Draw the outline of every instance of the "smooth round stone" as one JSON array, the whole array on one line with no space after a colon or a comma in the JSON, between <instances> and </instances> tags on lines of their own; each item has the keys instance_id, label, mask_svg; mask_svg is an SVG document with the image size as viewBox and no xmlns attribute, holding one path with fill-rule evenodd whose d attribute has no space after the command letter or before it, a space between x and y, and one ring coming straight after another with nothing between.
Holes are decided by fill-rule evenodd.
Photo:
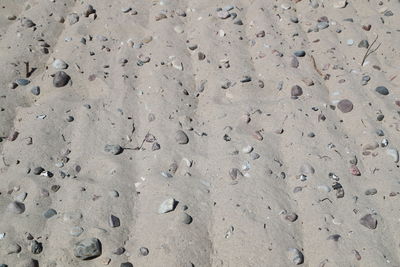
<instances>
[{"instance_id":1,"label":"smooth round stone","mask_svg":"<svg viewBox=\"0 0 400 267\"><path fill-rule=\"evenodd\" d=\"M248 154L252 152L253 151L253 147L249 145L247 146L245 146L242 150L243 153Z\"/></svg>"},{"instance_id":2,"label":"smooth round stone","mask_svg":"<svg viewBox=\"0 0 400 267\"><path fill-rule=\"evenodd\" d=\"M307 53L303 50L298 50L300 51L295 51L294 54L296 57L304 57L306 54Z\"/></svg>"},{"instance_id":3,"label":"smooth round stone","mask_svg":"<svg viewBox=\"0 0 400 267\"><path fill-rule=\"evenodd\" d=\"M174 29L176 33L180 34L184 32L184 28L183 30L182 26L178 25L179 26L175 26Z\"/></svg>"},{"instance_id":4,"label":"smooth round stone","mask_svg":"<svg viewBox=\"0 0 400 267\"><path fill-rule=\"evenodd\" d=\"M189 139L185 132L181 130L179 130L176 132L175 139L178 144L187 144L189 141Z\"/></svg>"},{"instance_id":5,"label":"smooth round stone","mask_svg":"<svg viewBox=\"0 0 400 267\"><path fill-rule=\"evenodd\" d=\"M56 210L52 209L47 210L46 212L44 212L43 216L48 219L52 217L57 214Z\"/></svg>"},{"instance_id":6,"label":"smooth round stone","mask_svg":"<svg viewBox=\"0 0 400 267\"><path fill-rule=\"evenodd\" d=\"M361 40L359 44L358 45L359 48L368 48L369 46L369 42L366 40Z\"/></svg>"},{"instance_id":7,"label":"smooth round stone","mask_svg":"<svg viewBox=\"0 0 400 267\"><path fill-rule=\"evenodd\" d=\"M230 17L230 13L229 12L225 10L220 10L222 11L218 11L217 14L218 18L225 19L229 17Z\"/></svg>"},{"instance_id":8,"label":"smooth round stone","mask_svg":"<svg viewBox=\"0 0 400 267\"><path fill-rule=\"evenodd\" d=\"M309 164L303 164L300 169L301 174L309 175L313 175L315 173L315 169Z\"/></svg>"},{"instance_id":9,"label":"smooth round stone","mask_svg":"<svg viewBox=\"0 0 400 267\"><path fill-rule=\"evenodd\" d=\"M83 260L92 259L97 257L101 255L101 241L96 238L89 238L81 241L75 244L74 249L74 253L75 257L76 257Z\"/></svg>"},{"instance_id":10,"label":"smooth round stone","mask_svg":"<svg viewBox=\"0 0 400 267\"><path fill-rule=\"evenodd\" d=\"M25 79L17 79L16 82L18 85L23 86L27 85L31 82L29 80Z\"/></svg>"},{"instance_id":11,"label":"smooth round stone","mask_svg":"<svg viewBox=\"0 0 400 267\"><path fill-rule=\"evenodd\" d=\"M25 205L23 203L16 201L11 202L7 207L7 210L12 213L17 214L22 214L25 210Z\"/></svg>"},{"instance_id":12,"label":"smooth round stone","mask_svg":"<svg viewBox=\"0 0 400 267\"><path fill-rule=\"evenodd\" d=\"M121 263L120 266L121 267L133 267L134 265L132 263L128 262L123 262L125 263Z\"/></svg>"},{"instance_id":13,"label":"smooth round stone","mask_svg":"<svg viewBox=\"0 0 400 267\"><path fill-rule=\"evenodd\" d=\"M379 86L377 87L376 87L375 91L380 94L382 95L386 95L385 96L389 94L389 90L385 87L383 86Z\"/></svg>"},{"instance_id":14,"label":"smooth round stone","mask_svg":"<svg viewBox=\"0 0 400 267\"><path fill-rule=\"evenodd\" d=\"M81 227L77 226L72 228L71 227L70 234L73 236L77 237L81 235L83 233L84 229Z\"/></svg>"},{"instance_id":15,"label":"smooth round stone","mask_svg":"<svg viewBox=\"0 0 400 267\"><path fill-rule=\"evenodd\" d=\"M353 109L353 103L349 100L346 99L339 101L337 105L338 109L344 113L347 113L352 111Z\"/></svg>"},{"instance_id":16,"label":"smooth round stone","mask_svg":"<svg viewBox=\"0 0 400 267\"><path fill-rule=\"evenodd\" d=\"M368 189L365 191L365 195L375 195L377 193L377 189L373 188L372 189Z\"/></svg>"},{"instance_id":17,"label":"smooth round stone","mask_svg":"<svg viewBox=\"0 0 400 267\"><path fill-rule=\"evenodd\" d=\"M182 223L187 224L191 224L193 220L193 218L191 216L184 212L183 212L179 215L179 219Z\"/></svg>"},{"instance_id":18,"label":"smooth round stone","mask_svg":"<svg viewBox=\"0 0 400 267\"><path fill-rule=\"evenodd\" d=\"M83 216L82 217L82 213L78 212L68 212L64 214L63 217L64 222L71 223L75 224L81 220Z\"/></svg>"},{"instance_id":19,"label":"smooth round stone","mask_svg":"<svg viewBox=\"0 0 400 267\"><path fill-rule=\"evenodd\" d=\"M63 71L59 71L55 73L53 79L53 85L56 87L63 87L68 84L68 83L70 80L70 76Z\"/></svg>"},{"instance_id":20,"label":"smooth round stone","mask_svg":"<svg viewBox=\"0 0 400 267\"><path fill-rule=\"evenodd\" d=\"M73 122L74 121L74 117L72 116L67 116L66 121L69 122Z\"/></svg>"},{"instance_id":21,"label":"smooth round stone","mask_svg":"<svg viewBox=\"0 0 400 267\"><path fill-rule=\"evenodd\" d=\"M113 190L109 192L109 194L111 197L118 198L119 196L119 192L115 190Z\"/></svg>"},{"instance_id":22,"label":"smooth round stone","mask_svg":"<svg viewBox=\"0 0 400 267\"><path fill-rule=\"evenodd\" d=\"M291 89L291 94L292 98L297 98L303 94L303 91L301 87L297 85L294 85Z\"/></svg>"},{"instance_id":23,"label":"smooth round stone","mask_svg":"<svg viewBox=\"0 0 400 267\"><path fill-rule=\"evenodd\" d=\"M350 39L348 39L346 43L348 44L346 45L352 46L354 44L354 40Z\"/></svg>"},{"instance_id":24,"label":"smooth round stone","mask_svg":"<svg viewBox=\"0 0 400 267\"><path fill-rule=\"evenodd\" d=\"M36 175L40 175L43 171L44 173L45 169L39 166L40 167L35 167L33 170L33 174Z\"/></svg>"},{"instance_id":25,"label":"smooth round stone","mask_svg":"<svg viewBox=\"0 0 400 267\"><path fill-rule=\"evenodd\" d=\"M40 93L40 87L39 86L35 86L30 89L32 90L30 90L33 95L38 96Z\"/></svg>"},{"instance_id":26,"label":"smooth round stone","mask_svg":"<svg viewBox=\"0 0 400 267\"><path fill-rule=\"evenodd\" d=\"M68 68L68 64L64 61L60 59L55 59L52 64L53 68L58 69L66 69Z\"/></svg>"}]
</instances>

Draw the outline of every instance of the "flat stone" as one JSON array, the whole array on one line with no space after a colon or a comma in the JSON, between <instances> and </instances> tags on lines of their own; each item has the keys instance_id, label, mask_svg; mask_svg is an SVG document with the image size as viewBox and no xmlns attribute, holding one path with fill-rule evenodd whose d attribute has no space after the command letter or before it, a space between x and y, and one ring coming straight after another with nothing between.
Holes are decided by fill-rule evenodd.
<instances>
[{"instance_id":1,"label":"flat stone","mask_svg":"<svg viewBox=\"0 0 400 267\"><path fill-rule=\"evenodd\" d=\"M161 214L167 213L174 210L176 206L177 203L175 199L174 198L170 198L168 199L167 199L159 206L158 213Z\"/></svg>"},{"instance_id":2,"label":"flat stone","mask_svg":"<svg viewBox=\"0 0 400 267\"><path fill-rule=\"evenodd\" d=\"M288 213L290 214L286 214L285 217L286 220L291 222L295 222L298 218L298 215L295 213Z\"/></svg>"},{"instance_id":3,"label":"flat stone","mask_svg":"<svg viewBox=\"0 0 400 267\"><path fill-rule=\"evenodd\" d=\"M121 153L125 150L119 145L111 145L107 144L104 148L104 151L108 153L110 153L114 155L122 154Z\"/></svg>"},{"instance_id":4,"label":"flat stone","mask_svg":"<svg viewBox=\"0 0 400 267\"><path fill-rule=\"evenodd\" d=\"M16 82L17 85L24 86L29 84L30 82L29 80L25 79L17 79Z\"/></svg>"},{"instance_id":5,"label":"flat stone","mask_svg":"<svg viewBox=\"0 0 400 267\"><path fill-rule=\"evenodd\" d=\"M33 95L38 96L40 93L40 87L39 86L35 86L30 89L32 90L30 90Z\"/></svg>"},{"instance_id":6,"label":"flat stone","mask_svg":"<svg viewBox=\"0 0 400 267\"><path fill-rule=\"evenodd\" d=\"M347 4L347 0L339 0L341 1L336 1L333 3L333 7L338 9L343 8L345 8Z\"/></svg>"},{"instance_id":7,"label":"flat stone","mask_svg":"<svg viewBox=\"0 0 400 267\"><path fill-rule=\"evenodd\" d=\"M351 112L353 109L353 104L350 100L346 99L342 99L344 100L339 101L337 105L338 108L341 112L346 113Z\"/></svg>"},{"instance_id":8,"label":"flat stone","mask_svg":"<svg viewBox=\"0 0 400 267\"><path fill-rule=\"evenodd\" d=\"M53 79L53 85L56 87L63 87L68 84L68 83L70 80L70 76L63 71L59 71L55 73Z\"/></svg>"},{"instance_id":9,"label":"flat stone","mask_svg":"<svg viewBox=\"0 0 400 267\"><path fill-rule=\"evenodd\" d=\"M148 248L144 247L141 247L139 250L139 251L142 256L146 256L150 253L149 252Z\"/></svg>"},{"instance_id":10,"label":"flat stone","mask_svg":"<svg viewBox=\"0 0 400 267\"><path fill-rule=\"evenodd\" d=\"M376 87L375 91L380 94L382 95L386 95L385 96L389 94L389 90L385 87L383 86L379 86L377 87Z\"/></svg>"},{"instance_id":11,"label":"flat stone","mask_svg":"<svg viewBox=\"0 0 400 267\"><path fill-rule=\"evenodd\" d=\"M101 255L101 242L96 238L89 238L81 241L75 244L74 249L74 253L75 257L76 257L83 260L87 260L95 258Z\"/></svg>"},{"instance_id":12,"label":"flat stone","mask_svg":"<svg viewBox=\"0 0 400 267\"><path fill-rule=\"evenodd\" d=\"M321 30L329 27L329 22L323 21L322 22L318 22L317 24L317 28Z\"/></svg>"},{"instance_id":13,"label":"flat stone","mask_svg":"<svg viewBox=\"0 0 400 267\"><path fill-rule=\"evenodd\" d=\"M366 40L362 40L358 45L359 48L368 48L369 46L369 42Z\"/></svg>"},{"instance_id":14,"label":"flat stone","mask_svg":"<svg viewBox=\"0 0 400 267\"><path fill-rule=\"evenodd\" d=\"M178 144L187 144L189 141L189 139L185 132L181 130L179 130L176 132L175 139Z\"/></svg>"},{"instance_id":15,"label":"flat stone","mask_svg":"<svg viewBox=\"0 0 400 267\"><path fill-rule=\"evenodd\" d=\"M39 166L40 167L35 167L33 170L33 174L36 175L40 175L43 171L44 173L45 169Z\"/></svg>"},{"instance_id":16,"label":"flat stone","mask_svg":"<svg viewBox=\"0 0 400 267\"><path fill-rule=\"evenodd\" d=\"M25 210L25 205L23 203L16 201L14 201L9 204L8 203L7 210L10 212L16 214L22 214Z\"/></svg>"},{"instance_id":17,"label":"flat stone","mask_svg":"<svg viewBox=\"0 0 400 267\"><path fill-rule=\"evenodd\" d=\"M369 229L376 229L377 225L377 220L370 214L364 215L366 216L361 217L359 221L361 225L362 225Z\"/></svg>"},{"instance_id":18,"label":"flat stone","mask_svg":"<svg viewBox=\"0 0 400 267\"><path fill-rule=\"evenodd\" d=\"M125 263L121 263L120 266L121 267L133 267L133 264L129 262L123 262Z\"/></svg>"},{"instance_id":19,"label":"flat stone","mask_svg":"<svg viewBox=\"0 0 400 267\"><path fill-rule=\"evenodd\" d=\"M77 226L72 228L71 227L70 234L73 236L77 237L81 235L83 233L84 229L81 227Z\"/></svg>"},{"instance_id":20,"label":"flat stone","mask_svg":"<svg viewBox=\"0 0 400 267\"><path fill-rule=\"evenodd\" d=\"M48 209L47 211L43 213L43 216L48 219L52 217L57 214L56 210L52 209Z\"/></svg>"}]
</instances>

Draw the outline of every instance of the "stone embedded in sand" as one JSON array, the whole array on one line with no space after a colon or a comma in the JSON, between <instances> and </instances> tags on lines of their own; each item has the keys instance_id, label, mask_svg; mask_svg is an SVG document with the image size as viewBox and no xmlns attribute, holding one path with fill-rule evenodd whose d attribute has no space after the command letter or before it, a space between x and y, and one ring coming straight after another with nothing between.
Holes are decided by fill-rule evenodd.
<instances>
[{"instance_id":1,"label":"stone embedded in sand","mask_svg":"<svg viewBox=\"0 0 400 267\"><path fill-rule=\"evenodd\" d=\"M291 94L292 98L296 99L303 94L303 91L301 87L297 85L294 85L291 89Z\"/></svg>"},{"instance_id":2,"label":"stone embedded in sand","mask_svg":"<svg viewBox=\"0 0 400 267\"><path fill-rule=\"evenodd\" d=\"M393 158L395 163L398 163L399 161L399 153L397 149L393 148L388 148L386 152L387 154Z\"/></svg>"},{"instance_id":3,"label":"stone embedded in sand","mask_svg":"<svg viewBox=\"0 0 400 267\"><path fill-rule=\"evenodd\" d=\"M104 150L105 152L110 153L114 155L117 155L122 153L124 149L119 145L113 145L107 144L106 146L105 144Z\"/></svg>"},{"instance_id":4,"label":"stone embedded in sand","mask_svg":"<svg viewBox=\"0 0 400 267\"><path fill-rule=\"evenodd\" d=\"M238 177L242 177L243 176L242 172L238 169L236 168L232 168L231 170L230 168L229 174L232 180L236 180Z\"/></svg>"},{"instance_id":5,"label":"stone embedded in sand","mask_svg":"<svg viewBox=\"0 0 400 267\"><path fill-rule=\"evenodd\" d=\"M297 50L299 51L295 51L294 54L296 57L304 57L306 54L307 53L303 50Z\"/></svg>"},{"instance_id":6,"label":"stone embedded in sand","mask_svg":"<svg viewBox=\"0 0 400 267\"><path fill-rule=\"evenodd\" d=\"M47 211L43 213L43 216L48 219L52 217L57 214L56 210L52 209L48 209Z\"/></svg>"},{"instance_id":7,"label":"stone embedded in sand","mask_svg":"<svg viewBox=\"0 0 400 267\"><path fill-rule=\"evenodd\" d=\"M77 237L81 235L83 233L84 229L82 227L76 226L70 229L70 234L73 236Z\"/></svg>"},{"instance_id":8,"label":"stone embedded in sand","mask_svg":"<svg viewBox=\"0 0 400 267\"><path fill-rule=\"evenodd\" d=\"M299 265L303 263L304 261L304 257L302 253L296 248L289 248L288 251L288 259L293 263L297 265Z\"/></svg>"},{"instance_id":9,"label":"stone embedded in sand","mask_svg":"<svg viewBox=\"0 0 400 267\"><path fill-rule=\"evenodd\" d=\"M133 267L134 265L132 263L128 262L123 262L125 263L121 263L120 266L121 267Z\"/></svg>"},{"instance_id":10,"label":"stone embedded in sand","mask_svg":"<svg viewBox=\"0 0 400 267\"><path fill-rule=\"evenodd\" d=\"M35 86L30 89L32 90L30 90L33 95L38 96L40 93L40 87L39 86Z\"/></svg>"},{"instance_id":11,"label":"stone embedded in sand","mask_svg":"<svg viewBox=\"0 0 400 267\"><path fill-rule=\"evenodd\" d=\"M180 218L179 219L182 223L187 224L191 224L193 220L193 218L191 216L184 212L182 212L179 216Z\"/></svg>"},{"instance_id":12,"label":"stone embedded in sand","mask_svg":"<svg viewBox=\"0 0 400 267\"><path fill-rule=\"evenodd\" d=\"M83 260L86 260L95 258L101 255L101 242L96 238L89 238L81 241L75 244L74 249L74 256Z\"/></svg>"},{"instance_id":13,"label":"stone embedded in sand","mask_svg":"<svg viewBox=\"0 0 400 267\"><path fill-rule=\"evenodd\" d=\"M336 1L333 3L333 7L338 9L341 8L345 8L347 4L347 0L338 0L340 1Z\"/></svg>"},{"instance_id":14,"label":"stone embedded in sand","mask_svg":"<svg viewBox=\"0 0 400 267\"><path fill-rule=\"evenodd\" d=\"M120 219L117 217L113 215L110 215L109 220L109 226L115 228L115 227L119 227L120 225Z\"/></svg>"},{"instance_id":15,"label":"stone embedded in sand","mask_svg":"<svg viewBox=\"0 0 400 267\"><path fill-rule=\"evenodd\" d=\"M370 214L368 214L359 219L360 224L368 228L369 229L376 229L377 225L377 220Z\"/></svg>"},{"instance_id":16,"label":"stone embedded in sand","mask_svg":"<svg viewBox=\"0 0 400 267\"><path fill-rule=\"evenodd\" d=\"M176 206L177 203L175 199L174 198L170 198L168 199L167 199L159 206L158 213L161 214L167 213L174 210Z\"/></svg>"},{"instance_id":17,"label":"stone embedded in sand","mask_svg":"<svg viewBox=\"0 0 400 267\"><path fill-rule=\"evenodd\" d=\"M29 28L36 26L36 24L31 20L27 18L23 18L21 21L21 25L24 27Z\"/></svg>"},{"instance_id":18,"label":"stone embedded in sand","mask_svg":"<svg viewBox=\"0 0 400 267\"><path fill-rule=\"evenodd\" d=\"M298 59L294 56L292 56L290 64L292 66L290 67L297 68L299 67L299 63Z\"/></svg>"},{"instance_id":19,"label":"stone embedded in sand","mask_svg":"<svg viewBox=\"0 0 400 267\"><path fill-rule=\"evenodd\" d=\"M295 222L298 218L298 215L295 213L290 213L285 215L285 219L291 222Z\"/></svg>"},{"instance_id":20,"label":"stone embedded in sand","mask_svg":"<svg viewBox=\"0 0 400 267\"><path fill-rule=\"evenodd\" d=\"M16 81L17 85L24 86L29 84L30 82L29 80L25 79L17 79Z\"/></svg>"},{"instance_id":21,"label":"stone embedded in sand","mask_svg":"<svg viewBox=\"0 0 400 267\"><path fill-rule=\"evenodd\" d=\"M221 10L217 12L217 14L218 18L222 19L226 19L226 18L230 17L230 13L227 11L225 10Z\"/></svg>"},{"instance_id":22,"label":"stone embedded in sand","mask_svg":"<svg viewBox=\"0 0 400 267\"><path fill-rule=\"evenodd\" d=\"M70 76L63 71L59 71L55 73L53 79L53 85L56 87L64 87L70 80Z\"/></svg>"},{"instance_id":23,"label":"stone embedded in sand","mask_svg":"<svg viewBox=\"0 0 400 267\"><path fill-rule=\"evenodd\" d=\"M144 247L141 247L139 250L139 251L142 256L146 256L150 253L149 252L148 248Z\"/></svg>"},{"instance_id":24,"label":"stone embedded in sand","mask_svg":"<svg viewBox=\"0 0 400 267\"><path fill-rule=\"evenodd\" d=\"M382 95L386 95L385 96L389 94L389 90L385 87L383 86L379 86L377 87L376 87L375 91L380 94Z\"/></svg>"},{"instance_id":25,"label":"stone embedded in sand","mask_svg":"<svg viewBox=\"0 0 400 267\"><path fill-rule=\"evenodd\" d=\"M37 260L31 259L27 259L29 260L25 260L19 261L19 262L17 266L18 267L39 267L39 264Z\"/></svg>"},{"instance_id":26,"label":"stone embedded in sand","mask_svg":"<svg viewBox=\"0 0 400 267\"><path fill-rule=\"evenodd\" d=\"M181 130L179 130L176 132L175 139L178 144L187 144L189 141L189 139L185 132Z\"/></svg>"},{"instance_id":27,"label":"stone embedded in sand","mask_svg":"<svg viewBox=\"0 0 400 267\"><path fill-rule=\"evenodd\" d=\"M87 5L84 12L83 13L85 17L89 17L89 15L97 13L96 12L96 11L93 7L92 5Z\"/></svg>"},{"instance_id":28,"label":"stone embedded in sand","mask_svg":"<svg viewBox=\"0 0 400 267\"><path fill-rule=\"evenodd\" d=\"M55 59L52 64L53 68L58 69L66 69L68 68L68 64L64 61L60 59Z\"/></svg>"},{"instance_id":29,"label":"stone embedded in sand","mask_svg":"<svg viewBox=\"0 0 400 267\"><path fill-rule=\"evenodd\" d=\"M344 100L339 101L337 105L338 109L344 113L347 113L352 111L353 109L353 104L350 100L346 99L342 99Z\"/></svg>"},{"instance_id":30,"label":"stone embedded in sand","mask_svg":"<svg viewBox=\"0 0 400 267\"><path fill-rule=\"evenodd\" d=\"M17 214L22 214L25 210L25 205L23 203L16 201L11 202L7 207L7 210L12 213Z\"/></svg>"},{"instance_id":31,"label":"stone embedded in sand","mask_svg":"<svg viewBox=\"0 0 400 267\"><path fill-rule=\"evenodd\" d=\"M178 25L174 27L174 31L179 34L183 33L184 31L183 27L179 25Z\"/></svg>"},{"instance_id":32,"label":"stone embedded in sand","mask_svg":"<svg viewBox=\"0 0 400 267\"><path fill-rule=\"evenodd\" d=\"M243 153L248 154L252 152L253 151L253 147L249 145L248 145L246 146L242 149L242 151Z\"/></svg>"},{"instance_id":33,"label":"stone embedded in sand","mask_svg":"<svg viewBox=\"0 0 400 267\"><path fill-rule=\"evenodd\" d=\"M303 164L300 168L300 170L301 174L310 175L314 174L315 172L315 170L310 164L306 163L307 164Z\"/></svg>"},{"instance_id":34,"label":"stone embedded in sand","mask_svg":"<svg viewBox=\"0 0 400 267\"><path fill-rule=\"evenodd\" d=\"M357 166L353 165L352 165L349 170L352 175L356 176L360 176L361 174L361 173Z\"/></svg>"},{"instance_id":35,"label":"stone embedded in sand","mask_svg":"<svg viewBox=\"0 0 400 267\"><path fill-rule=\"evenodd\" d=\"M369 43L368 40L361 40L359 44L358 45L359 48L368 48L369 47Z\"/></svg>"},{"instance_id":36,"label":"stone embedded in sand","mask_svg":"<svg viewBox=\"0 0 400 267\"><path fill-rule=\"evenodd\" d=\"M40 167L35 167L33 170L33 174L36 175L40 175L43 171L44 173L45 169L39 166Z\"/></svg>"},{"instance_id":37,"label":"stone embedded in sand","mask_svg":"<svg viewBox=\"0 0 400 267\"><path fill-rule=\"evenodd\" d=\"M368 188L365 192L365 195L375 195L377 193L377 189L373 188L369 189Z\"/></svg>"},{"instance_id":38,"label":"stone embedded in sand","mask_svg":"<svg viewBox=\"0 0 400 267\"><path fill-rule=\"evenodd\" d=\"M78 22L79 20L79 15L76 13L72 13L68 15L67 18L68 21L70 25L72 25Z\"/></svg>"},{"instance_id":39,"label":"stone embedded in sand","mask_svg":"<svg viewBox=\"0 0 400 267\"><path fill-rule=\"evenodd\" d=\"M329 27L329 22L325 21L322 21L317 23L317 28L321 30Z\"/></svg>"},{"instance_id":40,"label":"stone embedded in sand","mask_svg":"<svg viewBox=\"0 0 400 267\"><path fill-rule=\"evenodd\" d=\"M43 251L43 247L42 243L39 242L35 240L32 240L30 245L30 249L33 254L39 254Z\"/></svg>"}]
</instances>

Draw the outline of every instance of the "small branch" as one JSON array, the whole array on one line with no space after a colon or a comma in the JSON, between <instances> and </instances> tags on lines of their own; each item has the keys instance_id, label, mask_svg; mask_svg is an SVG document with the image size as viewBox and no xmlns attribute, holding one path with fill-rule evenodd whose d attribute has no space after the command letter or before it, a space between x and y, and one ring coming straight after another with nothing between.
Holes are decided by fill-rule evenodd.
<instances>
[{"instance_id":1,"label":"small branch","mask_svg":"<svg viewBox=\"0 0 400 267\"><path fill-rule=\"evenodd\" d=\"M24 62L26 67L26 78L29 78L30 75L29 62Z\"/></svg>"},{"instance_id":2,"label":"small branch","mask_svg":"<svg viewBox=\"0 0 400 267\"><path fill-rule=\"evenodd\" d=\"M361 65L362 66L364 65L365 61L369 55L370 55L378 50L382 43L381 43L374 49L372 49L372 48L376 42L378 38L378 34L372 43L368 48L363 58Z\"/></svg>"}]
</instances>

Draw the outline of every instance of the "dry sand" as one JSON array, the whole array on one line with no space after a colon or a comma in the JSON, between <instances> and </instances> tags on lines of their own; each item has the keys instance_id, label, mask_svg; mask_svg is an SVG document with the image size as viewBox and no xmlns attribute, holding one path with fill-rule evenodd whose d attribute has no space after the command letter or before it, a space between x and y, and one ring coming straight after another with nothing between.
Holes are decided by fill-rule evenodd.
<instances>
[{"instance_id":1,"label":"dry sand","mask_svg":"<svg viewBox=\"0 0 400 267\"><path fill-rule=\"evenodd\" d=\"M398 161L400 94L400 3L394 0L285 0L235 0L231 1L147 0L83 1L63 0L0 0L0 152L0 266L79 266L212 267L275 266L400 266L399 165Z\"/></svg>"}]
</instances>

